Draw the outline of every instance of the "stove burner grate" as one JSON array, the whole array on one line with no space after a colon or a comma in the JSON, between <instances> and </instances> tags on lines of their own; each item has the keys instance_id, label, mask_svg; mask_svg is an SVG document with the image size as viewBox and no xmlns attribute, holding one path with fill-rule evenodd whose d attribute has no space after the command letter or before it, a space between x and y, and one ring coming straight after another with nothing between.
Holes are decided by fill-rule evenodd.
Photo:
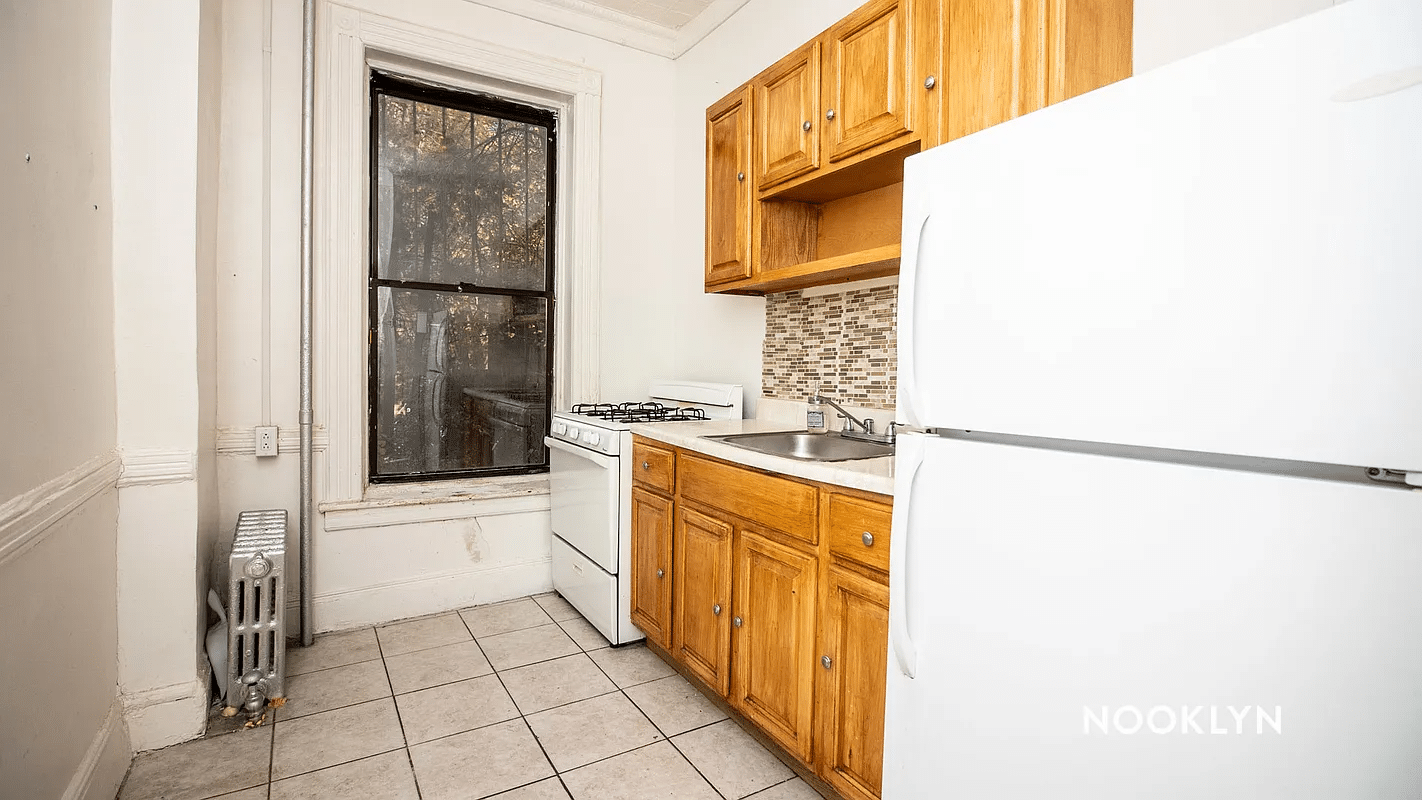
<instances>
[{"instance_id":1,"label":"stove burner grate","mask_svg":"<svg viewBox=\"0 0 1422 800\"><path fill-rule=\"evenodd\" d=\"M697 408L672 408L657 402L630 403L617 404L578 404L573 406L571 413L610 421L632 423L678 421L699 421L709 419L704 410Z\"/></svg>"}]
</instances>

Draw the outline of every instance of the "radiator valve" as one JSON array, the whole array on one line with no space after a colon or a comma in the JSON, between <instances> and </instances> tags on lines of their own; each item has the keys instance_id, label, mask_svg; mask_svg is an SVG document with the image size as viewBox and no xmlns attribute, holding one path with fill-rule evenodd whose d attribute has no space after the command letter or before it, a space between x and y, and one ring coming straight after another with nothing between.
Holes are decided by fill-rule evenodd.
<instances>
[{"instance_id":1,"label":"radiator valve","mask_svg":"<svg viewBox=\"0 0 1422 800\"><path fill-rule=\"evenodd\" d=\"M249 723L255 723L264 714L267 703L267 683L261 670L253 669L244 674L241 679L244 688L241 707L245 712Z\"/></svg>"}]
</instances>

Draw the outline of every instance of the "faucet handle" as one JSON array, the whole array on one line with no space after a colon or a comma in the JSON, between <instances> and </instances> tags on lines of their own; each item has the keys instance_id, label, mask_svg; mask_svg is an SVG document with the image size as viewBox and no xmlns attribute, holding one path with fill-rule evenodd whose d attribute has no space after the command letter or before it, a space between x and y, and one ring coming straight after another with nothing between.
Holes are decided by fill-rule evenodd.
<instances>
[{"instance_id":1,"label":"faucet handle","mask_svg":"<svg viewBox=\"0 0 1422 800\"><path fill-rule=\"evenodd\" d=\"M843 413L839 413L835 416L844 420L842 431L844 433L854 433L854 424L848 415Z\"/></svg>"}]
</instances>

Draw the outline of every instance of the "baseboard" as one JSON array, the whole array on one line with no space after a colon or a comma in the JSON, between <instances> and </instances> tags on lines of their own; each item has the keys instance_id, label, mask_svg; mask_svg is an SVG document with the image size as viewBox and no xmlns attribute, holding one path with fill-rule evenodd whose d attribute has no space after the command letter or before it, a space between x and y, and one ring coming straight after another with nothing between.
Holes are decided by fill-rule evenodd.
<instances>
[{"instance_id":1,"label":"baseboard","mask_svg":"<svg viewBox=\"0 0 1422 800\"><path fill-rule=\"evenodd\" d=\"M329 632L385 623L395 620L440 613L456 609L516 598L551 590L552 578L550 560L546 557L489 568L464 570L428 575L327 594L317 594L313 599L314 631ZM299 619L299 607L289 604L287 615L288 624L294 633Z\"/></svg>"},{"instance_id":2,"label":"baseboard","mask_svg":"<svg viewBox=\"0 0 1422 800\"><path fill-rule=\"evenodd\" d=\"M111 800L115 797L126 774L131 760L131 753L126 729L124 725L122 703L116 696L100 728L95 734L85 755L60 800Z\"/></svg>"},{"instance_id":3,"label":"baseboard","mask_svg":"<svg viewBox=\"0 0 1422 800\"><path fill-rule=\"evenodd\" d=\"M201 736L204 730L208 705L207 674L203 672L191 681L122 694L124 720L126 724L132 749L137 753L168 746Z\"/></svg>"}]
</instances>

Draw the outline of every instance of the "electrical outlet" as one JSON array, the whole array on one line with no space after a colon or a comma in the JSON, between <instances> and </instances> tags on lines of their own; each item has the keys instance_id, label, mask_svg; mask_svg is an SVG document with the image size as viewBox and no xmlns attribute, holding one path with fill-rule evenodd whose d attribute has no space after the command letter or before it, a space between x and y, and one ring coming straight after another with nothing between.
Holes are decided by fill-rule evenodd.
<instances>
[{"instance_id":1,"label":"electrical outlet","mask_svg":"<svg viewBox=\"0 0 1422 800\"><path fill-rule=\"evenodd\" d=\"M254 429L255 433L255 449L257 457L270 457L278 455L278 426L259 426Z\"/></svg>"}]
</instances>

